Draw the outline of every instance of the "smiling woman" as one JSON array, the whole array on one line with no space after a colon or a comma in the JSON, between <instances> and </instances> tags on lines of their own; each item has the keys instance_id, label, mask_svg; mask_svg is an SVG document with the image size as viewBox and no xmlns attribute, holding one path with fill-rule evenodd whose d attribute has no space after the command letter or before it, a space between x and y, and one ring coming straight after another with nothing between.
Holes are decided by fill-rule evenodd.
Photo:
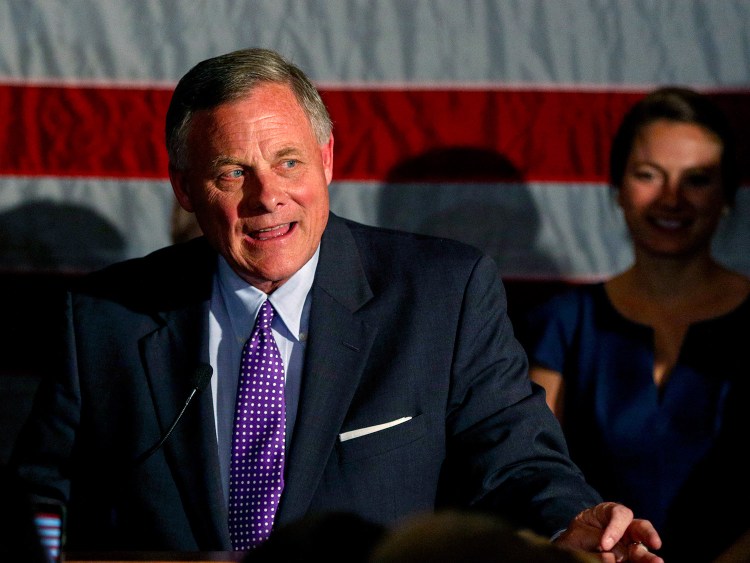
<instances>
[{"instance_id":1,"label":"smiling woman","mask_svg":"<svg viewBox=\"0 0 750 563\"><path fill-rule=\"evenodd\" d=\"M643 127L636 139L627 162L623 180L618 192L618 199L634 244L637 260L644 260L651 256L688 256L709 251L711 239L720 219L722 210L727 203L722 183L721 167L722 142L716 135L699 125L660 120Z\"/></svg>"},{"instance_id":2,"label":"smiling woman","mask_svg":"<svg viewBox=\"0 0 750 563\"><path fill-rule=\"evenodd\" d=\"M728 513L730 504L750 500L750 486L737 468L742 467L736 447L749 423L744 404L749 390L743 338L750 323L750 280L718 263L711 254L711 242L721 220L733 203L738 184L734 145L725 119L707 97L686 89L666 88L647 95L627 113L615 137L611 154L611 179L632 240L635 260L628 269L604 283L580 287L552 299L529 315L528 345L532 379L546 388L548 405L562 422L572 455L592 484L606 497L619 499L656 524L664 542L663 558L678 561L711 561L750 525L750 517L696 529L700 515ZM688 540L700 536L700 546Z\"/></svg>"}]
</instances>

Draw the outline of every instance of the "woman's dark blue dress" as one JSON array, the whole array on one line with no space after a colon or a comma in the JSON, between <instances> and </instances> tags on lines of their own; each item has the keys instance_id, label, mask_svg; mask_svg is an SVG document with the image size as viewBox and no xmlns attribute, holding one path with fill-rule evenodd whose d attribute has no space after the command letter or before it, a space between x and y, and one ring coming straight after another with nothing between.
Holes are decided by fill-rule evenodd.
<instances>
[{"instance_id":1,"label":"woman's dark blue dress","mask_svg":"<svg viewBox=\"0 0 750 563\"><path fill-rule=\"evenodd\" d=\"M654 343L652 328L628 320L614 309L601 283L577 287L555 297L531 313L524 341L532 363L560 372L565 380L563 425L573 460L580 466L590 483L608 500L620 501L633 509L637 517L651 519L664 540L663 555L670 561L710 561L750 525L750 467L745 459L750 456L750 407L748 393L750 374L750 298L728 314L690 326L675 366L661 390L653 383Z\"/></svg>"}]
</instances>

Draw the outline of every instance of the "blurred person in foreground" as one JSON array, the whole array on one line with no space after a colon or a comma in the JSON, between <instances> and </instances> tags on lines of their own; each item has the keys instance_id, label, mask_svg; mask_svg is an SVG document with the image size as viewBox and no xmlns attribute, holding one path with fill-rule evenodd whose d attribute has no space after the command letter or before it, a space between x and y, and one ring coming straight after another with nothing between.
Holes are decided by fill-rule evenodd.
<instances>
[{"instance_id":1,"label":"blurred person in foreground","mask_svg":"<svg viewBox=\"0 0 750 563\"><path fill-rule=\"evenodd\" d=\"M518 529L496 515L477 511L447 509L411 515L387 527L370 521L350 512L335 512L312 515L273 530L267 541L244 556L242 563L259 563L323 561L339 563L452 563L459 561L466 563L581 563L599 561L595 555L580 551L566 549L527 529Z\"/></svg>"},{"instance_id":2,"label":"blurred person in foreground","mask_svg":"<svg viewBox=\"0 0 750 563\"><path fill-rule=\"evenodd\" d=\"M407 519L384 536L372 549L366 563L453 563L459 561L463 563L591 563L599 560L592 554L565 549L526 529L517 529L504 520L490 514L455 510L447 510L429 514L416 515Z\"/></svg>"},{"instance_id":3,"label":"blurred person in foreground","mask_svg":"<svg viewBox=\"0 0 750 563\"><path fill-rule=\"evenodd\" d=\"M529 316L531 379L545 387L549 406L561 422L574 460L603 497L623 502L659 528L665 546L661 553L667 561L710 561L750 526L750 512L735 509L750 502L750 488L743 451L750 422L745 402L748 396L748 327L750 323L750 280L715 261L710 247L720 220L734 202L739 182L734 144L727 120L708 97L687 89L672 87L655 90L632 107L618 129L611 150L611 179L632 240L635 261L627 270L602 283L581 286L553 298Z\"/></svg>"},{"instance_id":4,"label":"blurred person in foreground","mask_svg":"<svg viewBox=\"0 0 750 563\"><path fill-rule=\"evenodd\" d=\"M273 528L319 512L349 511L376 523L389 524L407 515L446 506L491 510L568 548L601 553L602 560L662 561L648 550L661 546L657 530L622 504L603 502L569 458L560 427L546 406L542 390L529 382L526 356L515 339L506 312L505 293L494 262L472 247L457 242L368 227L337 217L329 211L328 187L333 173L334 143L330 118L316 89L300 70L270 50L246 49L207 60L190 70L177 86L168 109L166 133L172 187L181 206L195 214L205 236L111 267L85 278L67 297L58 366L41 391L30 423L18 444L13 464L37 494L66 502L68 550L249 550L265 541ZM267 354L271 375L249 376L265 361L255 354ZM257 391L243 391L257 380L264 384Z\"/></svg>"}]
</instances>

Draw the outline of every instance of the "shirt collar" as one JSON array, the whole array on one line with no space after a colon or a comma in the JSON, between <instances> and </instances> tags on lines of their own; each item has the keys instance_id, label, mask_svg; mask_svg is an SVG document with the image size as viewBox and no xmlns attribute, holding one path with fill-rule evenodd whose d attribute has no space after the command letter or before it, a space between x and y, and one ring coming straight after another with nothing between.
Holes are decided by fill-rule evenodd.
<instances>
[{"instance_id":1,"label":"shirt collar","mask_svg":"<svg viewBox=\"0 0 750 563\"><path fill-rule=\"evenodd\" d=\"M304 266L269 296L251 285L240 277L229 265L223 257L219 255L218 274L218 282L233 329L238 338L247 338L252 329L255 318L262 304L267 298L273 306L278 316L286 327L291 336L299 340L302 313L305 300L312 285L319 257L320 246Z\"/></svg>"}]
</instances>

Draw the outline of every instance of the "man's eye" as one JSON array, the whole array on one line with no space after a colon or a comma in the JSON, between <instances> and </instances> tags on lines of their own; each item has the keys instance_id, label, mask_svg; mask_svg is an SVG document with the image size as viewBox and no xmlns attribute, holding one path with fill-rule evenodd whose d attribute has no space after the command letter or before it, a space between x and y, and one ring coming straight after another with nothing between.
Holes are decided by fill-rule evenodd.
<instances>
[{"instance_id":1,"label":"man's eye","mask_svg":"<svg viewBox=\"0 0 750 563\"><path fill-rule=\"evenodd\" d=\"M228 171L221 174L222 177L228 179L232 179L241 178L245 172L241 169L234 169L229 171Z\"/></svg>"},{"instance_id":2,"label":"man's eye","mask_svg":"<svg viewBox=\"0 0 750 563\"><path fill-rule=\"evenodd\" d=\"M289 159L282 162L282 167L286 169L291 169L296 167L299 163L299 161L295 159Z\"/></svg>"}]
</instances>

